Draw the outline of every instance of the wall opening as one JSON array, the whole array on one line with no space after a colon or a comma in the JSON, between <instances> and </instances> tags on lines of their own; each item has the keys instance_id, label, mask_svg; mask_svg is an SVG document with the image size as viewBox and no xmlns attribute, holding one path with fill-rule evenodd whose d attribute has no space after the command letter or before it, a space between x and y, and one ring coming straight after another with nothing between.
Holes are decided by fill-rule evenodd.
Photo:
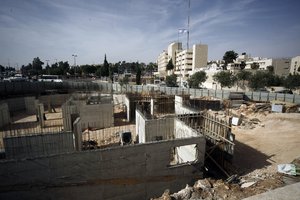
<instances>
[{"instance_id":1,"label":"wall opening","mask_svg":"<svg viewBox=\"0 0 300 200\"><path fill-rule=\"evenodd\" d=\"M188 164L186 163L196 162L197 160L197 148L196 144L192 144L190 145L186 145L182 146L174 147L171 149L170 164L170 165L174 166L175 165Z\"/></svg>"}]
</instances>

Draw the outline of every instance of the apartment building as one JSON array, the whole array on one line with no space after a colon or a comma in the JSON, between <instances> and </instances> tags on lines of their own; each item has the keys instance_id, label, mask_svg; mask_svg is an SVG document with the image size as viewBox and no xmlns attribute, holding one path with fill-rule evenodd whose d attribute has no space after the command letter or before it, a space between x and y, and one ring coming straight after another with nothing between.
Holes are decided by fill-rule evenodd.
<instances>
[{"instance_id":1,"label":"apartment building","mask_svg":"<svg viewBox=\"0 0 300 200\"><path fill-rule=\"evenodd\" d=\"M168 46L168 50L167 52L165 51L159 55L157 61L158 67L158 71L157 75L161 77L166 77L164 76L168 75L166 71L166 66L171 58L175 67L175 68L173 72L182 80L184 80L188 78L190 74L191 74L196 71L207 66L208 52L208 45L202 44L194 44L192 48L184 50L182 48L182 43L178 42L174 43L172 43Z\"/></svg>"},{"instance_id":2,"label":"apartment building","mask_svg":"<svg viewBox=\"0 0 300 200\"><path fill-rule=\"evenodd\" d=\"M290 71L291 74L300 74L300 56L295 56L297 57L293 57L291 60Z\"/></svg>"},{"instance_id":3,"label":"apartment building","mask_svg":"<svg viewBox=\"0 0 300 200\"><path fill-rule=\"evenodd\" d=\"M240 70L241 63L244 62L246 63L245 69L247 70L251 70L251 65L254 63L258 63L259 65L259 69L257 70L267 70L268 68L268 66L273 66L274 70L274 74L281 76L287 76L290 72L291 59L289 58L266 58L256 57L252 57L248 55L241 55L243 56L239 56L233 63L228 64L228 69L232 70L232 71L236 70Z\"/></svg>"}]
</instances>

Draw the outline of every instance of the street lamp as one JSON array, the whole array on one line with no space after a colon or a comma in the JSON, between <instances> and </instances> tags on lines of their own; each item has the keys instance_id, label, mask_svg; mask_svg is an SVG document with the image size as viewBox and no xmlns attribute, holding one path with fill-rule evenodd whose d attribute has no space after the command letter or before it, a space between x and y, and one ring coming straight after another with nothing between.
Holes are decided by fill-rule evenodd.
<instances>
[{"instance_id":1,"label":"street lamp","mask_svg":"<svg viewBox=\"0 0 300 200\"><path fill-rule=\"evenodd\" d=\"M77 55L76 54L72 54L72 55L74 59L74 73L76 79L76 59Z\"/></svg>"}]
</instances>

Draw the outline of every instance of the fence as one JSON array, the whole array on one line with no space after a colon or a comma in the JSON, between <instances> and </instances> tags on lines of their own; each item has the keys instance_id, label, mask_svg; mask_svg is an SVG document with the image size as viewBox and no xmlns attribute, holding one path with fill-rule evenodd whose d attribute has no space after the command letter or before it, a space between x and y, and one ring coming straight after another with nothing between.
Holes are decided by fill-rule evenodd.
<instances>
[{"instance_id":1,"label":"fence","mask_svg":"<svg viewBox=\"0 0 300 200\"><path fill-rule=\"evenodd\" d=\"M84 91L86 92L91 91L101 91L111 93L123 93L130 92L134 93L149 92L158 91L170 95L179 95L186 94L191 95L196 97L207 96L215 97L221 99L228 99L231 91L224 90L202 89L183 88L177 87L164 87L145 85L121 85L117 83L99 82L86 82L70 81L66 81L61 83L31 82L0 82L0 96L3 98L13 95L21 95L38 94L49 91L65 92ZM277 93L255 92L245 92L245 95L250 99L260 101L264 101L277 100L294 103L300 104L300 95L296 94L281 94Z\"/></svg>"}]
</instances>

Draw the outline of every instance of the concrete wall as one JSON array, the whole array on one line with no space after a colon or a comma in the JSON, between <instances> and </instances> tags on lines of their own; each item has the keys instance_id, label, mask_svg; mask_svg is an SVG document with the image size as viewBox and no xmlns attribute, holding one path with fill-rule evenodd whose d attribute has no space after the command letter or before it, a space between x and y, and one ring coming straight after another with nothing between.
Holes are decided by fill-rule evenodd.
<instances>
[{"instance_id":1,"label":"concrete wall","mask_svg":"<svg viewBox=\"0 0 300 200\"><path fill-rule=\"evenodd\" d=\"M37 105L39 102L39 100L36 100L35 97L24 97L25 109L27 114L36 114L37 110Z\"/></svg>"},{"instance_id":2,"label":"concrete wall","mask_svg":"<svg viewBox=\"0 0 300 200\"><path fill-rule=\"evenodd\" d=\"M9 110L9 108L7 104L8 103L0 102L0 128L7 125L11 122Z\"/></svg>"},{"instance_id":3,"label":"concrete wall","mask_svg":"<svg viewBox=\"0 0 300 200\"><path fill-rule=\"evenodd\" d=\"M198 113L199 111L194 110L191 108L189 108L183 105L183 98L180 96L175 96L175 114L179 115L180 114L187 114Z\"/></svg>"},{"instance_id":4,"label":"concrete wall","mask_svg":"<svg viewBox=\"0 0 300 200\"><path fill-rule=\"evenodd\" d=\"M19 159L36 157L49 155L54 154L59 154L67 152L73 152L74 150L73 138L73 134L69 132L64 132L60 133L46 133L37 135L25 136L9 137L3 138L5 149L5 154L7 159Z\"/></svg>"},{"instance_id":5,"label":"concrete wall","mask_svg":"<svg viewBox=\"0 0 300 200\"><path fill-rule=\"evenodd\" d=\"M77 119L75 118L80 117L81 125L82 129L85 129L89 127L100 128L105 128L113 126L114 122L113 113L113 105L112 103L94 104L88 104L87 105L85 101L77 100L68 100L62 107L62 113L64 129L66 131L72 131L73 129L73 122Z\"/></svg>"},{"instance_id":6,"label":"concrete wall","mask_svg":"<svg viewBox=\"0 0 300 200\"><path fill-rule=\"evenodd\" d=\"M59 107L63 105L71 95L72 94L52 94L54 95L50 95L40 96L39 99L40 103L44 103L42 104L47 105L50 103L53 106L58 107L59 105Z\"/></svg>"},{"instance_id":7,"label":"concrete wall","mask_svg":"<svg viewBox=\"0 0 300 200\"><path fill-rule=\"evenodd\" d=\"M62 113L63 123L64 131L72 131L73 127L73 121L71 121L77 119L74 117L76 119L72 119L72 117L73 114L78 115L79 112L77 108L77 104L73 104L69 101L66 102L66 103L62 105Z\"/></svg>"},{"instance_id":8,"label":"concrete wall","mask_svg":"<svg viewBox=\"0 0 300 200\"><path fill-rule=\"evenodd\" d=\"M85 129L89 127L100 128L105 128L112 127L114 123L113 109L113 105L114 104L111 103L107 104L98 104L88 105L84 104L80 105L79 109L79 113L81 120L82 128Z\"/></svg>"},{"instance_id":9,"label":"concrete wall","mask_svg":"<svg viewBox=\"0 0 300 200\"><path fill-rule=\"evenodd\" d=\"M195 130L188 126L183 122L180 120L176 118L175 120L174 118L174 137L177 138L182 138L195 137L199 136L199 133Z\"/></svg>"},{"instance_id":10,"label":"concrete wall","mask_svg":"<svg viewBox=\"0 0 300 200\"><path fill-rule=\"evenodd\" d=\"M136 132L138 135L139 139L139 143L142 143L159 140L158 139L160 136L162 140L166 140L171 139L173 138L174 126L174 118L151 119L146 119L143 115L139 110L136 110Z\"/></svg>"},{"instance_id":11,"label":"concrete wall","mask_svg":"<svg viewBox=\"0 0 300 200\"><path fill-rule=\"evenodd\" d=\"M188 183L192 184L194 180L202 177L202 173L200 170L203 165L203 159L205 151L205 139L202 137L166 141L118 147L114 148L91 151L86 151L18 161L0 161L0 199L97 199L108 199L112 200L123 199L148 199L151 197L160 196L167 188L174 192L184 187ZM181 165L170 166L170 155L171 149L188 144L196 144L198 153L198 163L189 163Z\"/></svg>"},{"instance_id":12,"label":"concrete wall","mask_svg":"<svg viewBox=\"0 0 300 200\"><path fill-rule=\"evenodd\" d=\"M131 119L130 118L130 101L128 97L126 95L124 98L124 103L126 107L127 119L128 123Z\"/></svg>"},{"instance_id":13,"label":"concrete wall","mask_svg":"<svg viewBox=\"0 0 300 200\"><path fill-rule=\"evenodd\" d=\"M196 130L193 129L185 124L185 123L178 119L175 119L174 122L175 129L174 132L174 137L177 138L186 138L195 137L199 136L199 135ZM193 145L188 145L190 146L179 147L175 149L176 155L176 159L177 163L187 162L194 159L194 158L198 156L196 155L197 153L195 150L196 147Z\"/></svg>"},{"instance_id":14,"label":"concrete wall","mask_svg":"<svg viewBox=\"0 0 300 200\"><path fill-rule=\"evenodd\" d=\"M10 98L5 100L5 101L8 105L10 113L18 112L20 111L24 111L25 109L25 104L24 97L19 97L21 98Z\"/></svg>"}]
</instances>

